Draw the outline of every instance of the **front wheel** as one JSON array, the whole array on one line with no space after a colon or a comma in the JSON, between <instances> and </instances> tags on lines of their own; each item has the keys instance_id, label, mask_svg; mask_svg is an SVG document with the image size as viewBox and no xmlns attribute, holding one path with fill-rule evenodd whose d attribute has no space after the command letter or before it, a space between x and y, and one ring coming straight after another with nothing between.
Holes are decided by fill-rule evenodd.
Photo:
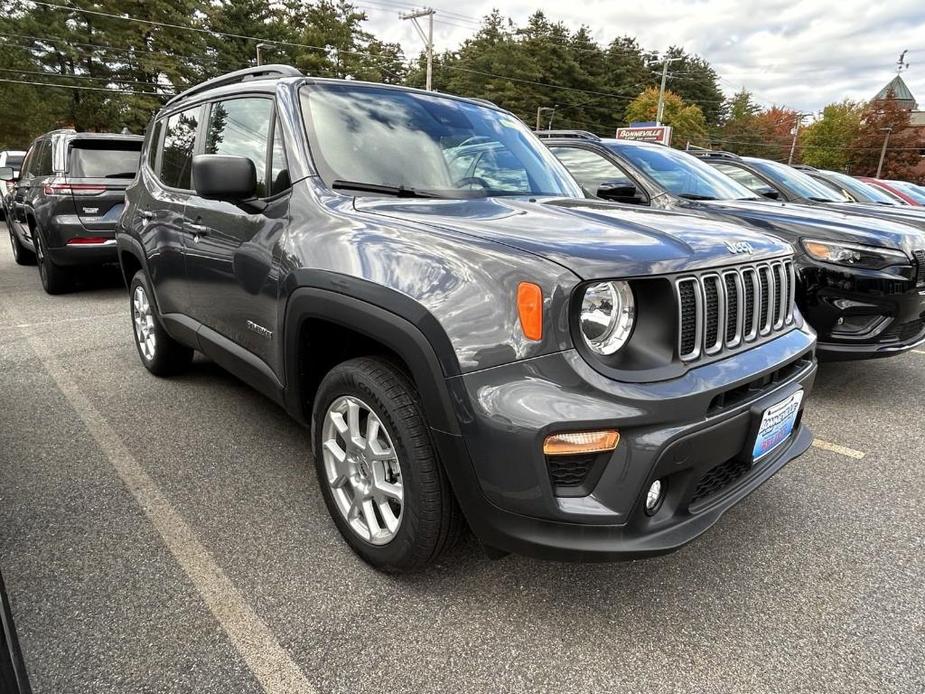
<instances>
[{"instance_id":1,"label":"front wheel","mask_svg":"<svg viewBox=\"0 0 925 694\"><path fill-rule=\"evenodd\" d=\"M35 254L24 246L11 228L11 223L7 219L7 225L10 237L13 255L15 262L19 265L34 265L36 261Z\"/></svg>"},{"instance_id":2,"label":"front wheel","mask_svg":"<svg viewBox=\"0 0 925 694\"><path fill-rule=\"evenodd\" d=\"M169 376L183 371L192 362L193 350L173 339L163 328L158 318L148 283L143 270L139 270L133 277L130 287L130 304L136 348L145 367L155 376Z\"/></svg>"},{"instance_id":3,"label":"front wheel","mask_svg":"<svg viewBox=\"0 0 925 694\"><path fill-rule=\"evenodd\" d=\"M347 361L333 368L320 384L313 410L313 452L317 475L328 510L345 540L366 562L383 571L395 573L418 570L437 559L458 538L463 527L462 516L436 454L417 394L409 378L387 359L366 357Z\"/></svg>"},{"instance_id":4,"label":"front wheel","mask_svg":"<svg viewBox=\"0 0 925 694\"><path fill-rule=\"evenodd\" d=\"M48 256L45 244L39 231L33 230L33 240L36 250L36 256L41 282L45 292L53 296L71 291L74 287L73 275L69 269L58 265Z\"/></svg>"}]
</instances>

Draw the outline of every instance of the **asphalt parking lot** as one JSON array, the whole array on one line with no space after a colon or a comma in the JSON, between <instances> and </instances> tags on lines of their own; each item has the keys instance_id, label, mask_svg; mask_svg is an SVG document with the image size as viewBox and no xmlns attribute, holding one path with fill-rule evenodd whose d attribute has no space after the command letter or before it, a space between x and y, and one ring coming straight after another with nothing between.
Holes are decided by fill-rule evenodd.
<instances>
[{"instance_id":1,"label":"asphalt parking lot","mask_svg":"<svg viewBox=\"0 0 925 694\"><path fill-rule=\"evenodd\" d=\"M924 692L925 676L925 350L889 360L823 366L806 417L821 442L726 515L709 534L674 555L633 563L583 565L541 562L515 557L489 561L469 539L426 574L394 579L374 572L351 553L328 518L308 457L308 436L280 409L203 358L183 377L160 381L143 370L132 343L127 296L116 275L97 275L81 292L54 298L42 293L36 269L15 266L4 237L0 258L0 562L35 692L393 692Z\"/></svg>"}]
</instances>

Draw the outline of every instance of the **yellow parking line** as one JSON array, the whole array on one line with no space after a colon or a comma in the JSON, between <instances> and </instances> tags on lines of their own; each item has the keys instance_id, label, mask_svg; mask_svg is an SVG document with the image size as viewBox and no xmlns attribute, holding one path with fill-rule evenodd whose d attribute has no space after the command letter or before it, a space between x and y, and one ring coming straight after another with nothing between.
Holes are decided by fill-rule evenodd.
<instances>
[{"instance_id":1,"label":"yellow parking line","mask_svg":"<svg viewBox=\"0 0 925 694\"><path fill-rule=\"evenodd\" d=\"M819 439L815 439L812 445L817 448L842 455L857 460L863 459L866 453L859 451L836 444L824 441Z\"/></svg>"}]
</instances>

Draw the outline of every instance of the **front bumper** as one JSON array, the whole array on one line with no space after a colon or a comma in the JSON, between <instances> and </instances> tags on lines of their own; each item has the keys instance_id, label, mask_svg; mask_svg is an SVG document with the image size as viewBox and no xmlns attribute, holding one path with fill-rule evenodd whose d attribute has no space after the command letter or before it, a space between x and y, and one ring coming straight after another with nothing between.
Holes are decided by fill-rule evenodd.
<instances>
[{"instance_id":1,"label":"front bumper","mask_svg":"<svg viewBox=\"0 0 925 694\"><path fill-rule=\"evenodd\" d=\"M915 281L886 271L876 271L854 268L847 270L815 263L804 263L799 269L802 284L797 298L801 312L818 334L817 355L821 362L889 357L906 352L925 342L925 286L915 286Z\"/></svg>"},{"instance_id":2,"label":"front bumper","mask_svg":"<svg viewBox=\"0 0 925 694\"><path fill-rule=\"evenodd\" d=\"M450 476L470 526L483 543L496 549L549 558L593 560L656 555L676 549L705 532L725 512L808 447L813 437L802 424L802 409L791 437L766 459L753 466L742 458L761 412L801 387L808 396L815 376L814 337L809 329L795 329L776 339L722 361L692 369L676 380L645 384L616 383L595 372L572 350L450 379L451 395L458 404L462 437L442 436L441 449L456 446L457 456L469 459L471 481L456 472ZM566 495L553 483L541 443L549 433L616 427L622 435L615 452L605 455L583 495ZM653 516L646 515L642 504L646 490L656 478L668 485L665 500Z\"/></svg>"}]
</instances>

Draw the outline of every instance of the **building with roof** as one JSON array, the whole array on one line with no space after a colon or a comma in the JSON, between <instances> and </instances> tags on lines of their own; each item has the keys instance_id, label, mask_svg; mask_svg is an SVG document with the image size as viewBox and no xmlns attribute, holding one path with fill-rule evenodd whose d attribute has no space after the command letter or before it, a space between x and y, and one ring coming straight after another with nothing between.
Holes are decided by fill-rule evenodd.
<instances>
[{"instance_id":1,"label":"building with roof","mask_svg":"<svg viewBox=\"0 0 925 694\"><path fill-rule=\"evenodd\" d=\"M895 99L901 108L909 113L910 125L916 132L920 148L921 160L915 171L916 176L919 181L925 181L925 110L920 110L914 96L900 74L896 74L873 98L872 101L883 101L889 99Z\"/></svg>"}]
</instances>

